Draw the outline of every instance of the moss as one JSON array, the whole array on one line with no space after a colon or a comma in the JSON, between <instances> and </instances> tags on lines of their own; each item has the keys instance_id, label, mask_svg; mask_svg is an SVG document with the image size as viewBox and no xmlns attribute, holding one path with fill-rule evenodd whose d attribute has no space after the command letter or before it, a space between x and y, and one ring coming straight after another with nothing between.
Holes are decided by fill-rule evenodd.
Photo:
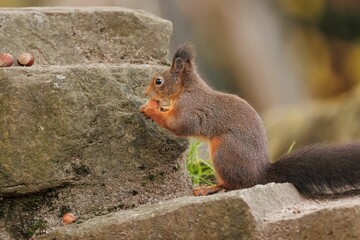
<instances>
[{"instance_id":1,"label":"moss","mask_svg":"<svg viewBox=\"0 0 360 240\"><path fill-rule=\"evenodd\" d=\"M43 219L31 220L22 219L18 219L18 220L10 229L10 233L14 239L29 239L35 234L40 234L44 233L48 226L48 223Z\"/></svg>"},{"instance_id":2,"label":"moss","mask_svg":"<svg viewBox=\"0 0 360 240\"><path fill-rule=\"evenodd\" d=\"M72 167L75 173L80 176L86 176L90 174L91 172L90 168L89 167L85 165L81 165L79 166L73 165Z\"/></svg>"},{"instance_id":3,"label":"moss","mask_svg":"<svg viewBox=\"0 0 360 240\"><path fill-rule=\"evenodd\" d=\"M5 213L4 209L0 208L0 219L6 218L5 217Z\"/></svg>"},{"instance_id":4,"label":"moss","mask_svg":"<svg viewBox=\"0 0 360 240\"><path fill-rule=\"evenodd\" d=\"M46 230L47 226L47 222L45 220L41 219L32 223L26 230L23 235L24 237L28 239L32 237L35 233L41 233Z\"/></svg>"},{"instance_id":5,"label":"moss","mask_svg":"<svg viewBox=\"0 0 360 240\"><path fill-rule=\"evenodd\" d=\"M154 174L150 174L149 173L148 178L150 181L155 181L156 177Z\"/></svg>"},{"instance_id":6,"label":"moss","mask_svg":"<svg viewBox=\"0 0 360 240\"><path fill-rule=\"evenodd\" d=\"M46 229L48 225L46 221L41 217L41 213L40 209L45 208L43 207L53 208L53 200L59 196L56 190L50 190L35 194L21 197L8 198L4 199L0 202L0 217L5 223L5 225L13 239L28 239L35 233L42 233Z\"/></svg>"}]
</instances>

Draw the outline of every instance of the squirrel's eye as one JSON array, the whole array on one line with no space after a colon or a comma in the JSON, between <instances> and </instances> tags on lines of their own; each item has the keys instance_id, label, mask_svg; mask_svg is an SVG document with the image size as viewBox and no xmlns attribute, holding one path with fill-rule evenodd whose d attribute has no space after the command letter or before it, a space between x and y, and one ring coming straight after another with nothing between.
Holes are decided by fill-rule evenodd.
<instances>
[{"instance_id":1,"label":"squirrel's eye","mask_svg":"<svg viewBox=\"0 0 360 240\"><path fill-rule=\"evenodd\" d=\"M157 78L155 81L156 85L161 85L163 82L164 81L160 78Z\"/></svg>"}]
</instances>

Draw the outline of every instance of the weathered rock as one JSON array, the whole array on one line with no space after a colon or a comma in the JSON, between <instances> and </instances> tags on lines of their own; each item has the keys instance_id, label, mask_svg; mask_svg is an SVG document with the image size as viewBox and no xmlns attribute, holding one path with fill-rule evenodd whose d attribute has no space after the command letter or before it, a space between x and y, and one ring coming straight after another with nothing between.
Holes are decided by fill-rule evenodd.
<instances>
[{"instance_id":1,"label":"weathered rock","mask_svg":"<svg viewBox=\"0 0 360 240\"><path fill-rule=\"evenodd\" d=\"M167 47L172 30L172 23L143 11L115 7L107 8L75 8L41 8L1 9L0 22L0 51L9 52L16 56L28 51L35 54L35 65L65 65L99 63L162 63L166 61Z\"/></svg>"},{"instance_id":2,"label":"weathered rock","mask_svg":"<svg viewBox=\"0 0 360 240\"><path fill-rule=\"evenodd\" d=\"M310 103L299 106L293 106L285 108L275 109L269 110L265 115L264 119L267 127L269 138L269 146L271 157L274 161L281 155L287 152L293 142L296 142L295 148L306 145L318 143L357 141L360 137L360 107L360 86L341 98L331 101Z\"/></svg>"},{"instance_id":3,"label":"weathered rock","mask_svg":"<svg viewBox=\"0 0 360 240\"><path fill-rule=\"evenodd\" d=\"M136 239L228 239L239 239L240 236L249 238L252 234L251 229L254 228L254 222L245 202L238 198L229 196L225 201L216 197L211 197L210 199L200 198L181 198L174 201L143 207L130 211L120 212L92 219L82 224L74 225L56 231L40 239ZM233 206L230 208L226 207L229 205ZM236 207L237 211L233 211Z\"/></svg>"},{"instance_id":4,"label":"weathered rock","mask_svg":"<svg viewBox=\"0 0 360 240\"><path fill-rule=\"evenodd\" d=\"M64 213L71 212L77 215L80 221L121 209L133 208L139 205L190 194L191 185L185 169L184 152L187 147L187 142L174 137L144 118L137 110L146 100L142 93L150 78L156 72L163 71L164 67L157 64L166 64L167 47L172 29L171 23L143 11L120 8L39 8L1 9L0 20L0 50L18 56L24 52L34 53L35 63L31 68L21 67L0 68L0 239L28 239L36 232L43 232L61 224L59 220Z\"/></svg>"},{"instance_id":5,"label":"weathered rock","mask_svg":"<svg viewBox=\"0 0 360 240\"><path fill-rule=\"evenodd\" d=\"M283 212L288 212L288 214L293 216L283 216L283 219L266 224L257 237L257 239L296 239L300 240L305 239L334 240L355 240L360 239L360 198L358 197L355 199L341 200L337 202L327 202L325 206L321 206L321 204L304 204L288 209L284 209ZM310 211L307 209L312 208Z\"/></svg>"},{"instance_id":6,"label":"weathered rock","mask_svg":"<svg viewBox=\"0 0 360 240\"><path fill-rule=\"evenodd\" d=\"M81 224L72 225L64 228L60 228L49 234L35 239L52 239L56 240L65 239L241 239L241 237L249 239L253 234L253 230L255 227L255 220L246 201L239 196L239 192L236 191L225 194L218 194L206 197L186 197L152 205L144 206L128 211L123 211L95 218Z\"/></svg>"},{"instance_id":7,"label":"weathered rock","mask_svg":"<svg viewBox=\"0 0 360 240\"><path fill-rule=\"evenodd\" d=\"M156 170L161 165L176 165L175 161L170 164L169 159L177 159L186 148L186 144L182 145L172 138L154 129L154 125L147 123L138 111L138 107L147 100L142 97L142 91L151 75L163 68L143 65L124 65L119 67L100 66L90 67L52 67L45 70L38 68L13 68L8 70L0 69L0 103L1 107L0 116L0 147L1 151L0 166L0 196L10 196L35 192L46 188L60 186L66 183L73 183L80 179L89 179L99 181L105 181L109 178L122 179L120 188L129 188L125 185L133 185L135 181L144 178L156 178L158 174L166 174Z\"/></svg>"},{"instance_id":8,"label":"weathered rock","mask_svg":"<svg viewBox=\"0 0 360 240\"><path fill-rule=\"evenodd\" d=\"M34 239L50 239L54 240L69 239L160 239L301 239L359 239L360 235L359 225L360 221L360 197L346 199L314 201L303 199L291 184L269 184L264 186L259 185L249 189L216 194L208 197L185 197L156 204L140 207L136 209L118 212L94 218L88 221L59 228L43 236L39 236Z\"/></svg>"},{"instance_id":9,"label":"weathered rock","mask_svg":"<svg viewBox=\"0 0 360 240\"><path fill-rule=\"evenodd\" d=\"M140 204L159 201L190 194L190 184L184 165L183 153L187 147L187 141L180 141L159 128L141 115L137 108L146 101L142 92L151 76L156 72L162 71L163 67L157 66L124 64L119 66L97 65L85 67L66 67L30 68L16 67L0 70L0 197L10 197L33 193L48 189L57 189L22 199L5 199L0 202L0 227L4 221L12 225L20 222L27 217L34 225L39 219L47 224L47 228L58 224L59 214L72 210L82 220L119 209L132 208ZM24 223L25 227L30 227L28 222ZM14 232L14 227L6 226Z\"/></svg>"}]
</instances>

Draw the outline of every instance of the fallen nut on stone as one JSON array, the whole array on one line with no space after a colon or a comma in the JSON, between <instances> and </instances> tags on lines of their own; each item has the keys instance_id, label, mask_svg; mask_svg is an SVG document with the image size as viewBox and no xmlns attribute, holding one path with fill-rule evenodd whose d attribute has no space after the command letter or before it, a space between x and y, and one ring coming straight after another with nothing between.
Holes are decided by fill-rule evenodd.
<instances>
[{"instance_id":1,"label":"fallen nut on stone","mask_svg":"<svg viewBox=\"0 0 360 240\"><path fill-rule=\"evenodd\" d=\"M11 66L14 62L14 59L12 55L8 53L2 53L0 56L0 67L7 67Z\"/></svg>"},{"instance_id":2,"label":"fallen nut on stone","mask_svg":"<svg viewBox=\"0 0 360 240\"><path fill-rule=\"evenodd\" d=\"M77 219L76 216L71 213L66 213L62 218L62 223L65 225L74 223Z\"/></svg>"},{"instance_id":3,"label":"fallen nut on stone","mask_svg":"<svg viewBox=\"0 0 360 240\"><path fill-rule=\"evenodd\" d=\"M18 59L17 60L19 64L19 65L26 66L30 66L34 64L35 59L33 55L30 53L26 52L22 54L18 57Z\"/></svg>"}]
</instances>

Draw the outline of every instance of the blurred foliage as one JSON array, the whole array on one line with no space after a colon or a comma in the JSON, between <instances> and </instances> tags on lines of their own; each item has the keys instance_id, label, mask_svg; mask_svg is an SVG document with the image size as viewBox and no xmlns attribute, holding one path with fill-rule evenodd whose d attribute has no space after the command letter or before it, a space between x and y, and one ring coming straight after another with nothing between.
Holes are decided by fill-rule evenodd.
<instances>
[{"instance_id":1,"label":"blurred foliage","mask_svg":"<svg viewBox=\"0 0 360 240\"><path fill-rule=\"evenodd\" d=\"M38 6L42 4L44 2L41 0L1 0L0 3L0 7L25 7Z\"/></svg>"},{"instance_id":2,"label":"blurred foliage","mask_svg":"<svg viewBox=\"0 0 360 240\"><path fill-rule=\"evenodd\" d=\"M310 20L319 18L323 11L325 3L325 0L293 0L278 0L278 2L283 11L289 15L295 17L302 19L308 19Z\"/></svg>"},{"instance_id":3,"label":"blurred foliage","mask_svg":"<svg viewBox=\"0 0 360 240\"><path fill-rule=\"evenodd\" d=\"M350 89L355 85L360 82L360 71L358 66L360 65L360 1L356 0L332 0L328 1L320 0L315 1L309 0L279 0L275 2L282 15L283 19L287 20L287 29L289 32L287 49L296 55L297 66L303 74L309 94L315 98L323 98L332 97L342 93Z\"/></svg>"},{"instance_id":4,"label":"blurred foliage","mask_svg":"<svg viewBox=\"0 0 360 240\"><path fill-rule=\"evenodd\" d=\"M172 21L174 25L174 31L171 43L171 53L181 43L185 41L193 41L197 47L199 57L197 61L207 80L218 89L238 94L250 102L258 110L280 104L290 104L313 98L320 99L335 97L351 89L360 82L360 13L360 0L278 0L248 1L188 0L72 0L0 0L0 7L41 6L67 6L112 5L143 9L152 12Z\"/></svg>"},{"instance_id":5,"label":"blurred foliage","mask_svg":"<svg viewBox=\"0 0 360 240\"><path fill-rule=\"evenodd\" d=\"M355 43L349 48L349 52L346 59L344 59L345 70L348 78L352 80L354 84L359 84L360 82L360 66L359 68L360 60L360 41Z\"/></svg>"}]
</instances>

